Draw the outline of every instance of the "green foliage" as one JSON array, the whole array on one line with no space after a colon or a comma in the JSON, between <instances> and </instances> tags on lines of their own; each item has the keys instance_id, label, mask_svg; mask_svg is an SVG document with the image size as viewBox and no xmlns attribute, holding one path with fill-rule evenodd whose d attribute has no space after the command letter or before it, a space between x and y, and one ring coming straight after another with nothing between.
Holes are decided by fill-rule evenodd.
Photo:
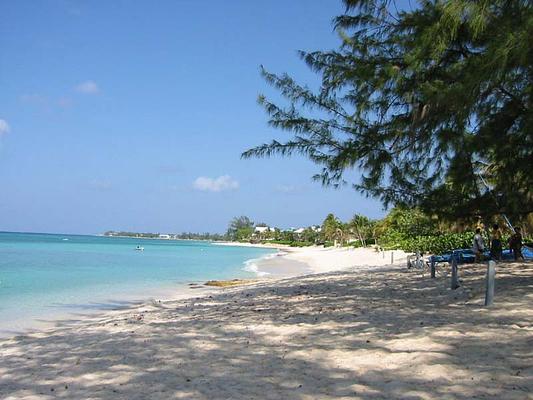
<instances>
[{"instance_id":1,"label":"green foliage","mask_svg":"<svg viewBox=\"0 0 533 400\"><path fill-rule=\"evenodd\" d=\"M347 225L347 229L351 232L355 234L359 241L362 246L366 246L368 240L374 239L375 234L376 222L363 215L359 214L355 214L354 216Z\"/></svg>"},{"instance_id":2,"label":"green foliage","mask_svg":"<svg viewBox=\"0 0 533 400\"><path fill-rule=\"evenodd\" d=\"M289 244L295 241L295 236L293 232L291 231L277 231L274 240L280 242L288 242L284 244ZM281 243L279 244L283 244L285 243Z\"/></svg>"},{"instance_id":3,"label":"green foliage","mask_svg":"<svg viewBox=\"0 0 533 400\"><path fill-rule=\"evenodd\" d=\"M449 233L441 234L437 228L437 222L424 213L419 209L415 208L409 209L400 207L396 207L390 211L388 215L378 223L379 239L379 244L383 247L389 249L399 249L409 252L414 252L418 251L438 254L455 249L472 247L473 231L465 233Z\"/></svg>"},{"instance_id":4,"label":"green foliage","mask_svg":"<svg viewBox=\"0 0 533 400\"><path fill-rule=\"evenodd\" d=\"M324 240L333 242L336 241L343 243L346 229L346 226L336 217L330 213L325 219L322 224L321 235Z\"/></svg>"},{"instance_id":5,"label":"green foliage","mask_svg":"<svg viewBox=\"0 0 533 400\"><path fill-rule=\"evenodd\" d=\"M350 247L357 248L364 247L362 243L359 241L353 241L349 243L346 245Z\"/></svg>"},{"instance_id":6,"label":"green foliage","mask_svg":"<svg viewBox=\"0 0 533 400\"><path fill-rule=\"evenodd\" d=\"M320 237L319 233L312 229L313 228L308 227L301 234L299 239L304 242L315 243L319 242Z\"/></svg>"},{"instance_id":7,"label":"green foliage","mask_svg":"<svg viewBox=\"0 0 533 400\"><path fill-rule=\"evenodd\" d=\"M293 242L289 245L292 247L306 247L313 246L314 244L314 242L303 241L299 241L297 242Z\"/></svg>"},{"instance_id":8,"label":"green foliage","mask_svg":"<svg viewBox=\"0 0 533 400\"><path fill-rule=\"evenodd\" d=\"M260 243L265 244L277 244L286 245L290 245L295 242L291 241L293 240L271 240L267 241L263 241Z\"/></svg>"},{"instance_id":9,"label":"green foliage","mask_svg":"<svg viewBox=\"0 0 533 400\"><path fill-rule=\"evenodd\" d=\"M339 220L333 214L329 213L325 219L322 224L322 234L326 241L330 241L334 240L337 234L337 229L340 228L341 224Z\"/></svg>"},{"instance_id":10,"label":"green foliage","mask_svg":"<svg viewBox=\"0 0 533 400\"><path fill-rule=\"evenodd\" d=\"M378 232L384 233L386 235L393 235L398 234L402 236L424 236L431 235L436 233L437 226L435 221L425 214L420 209L412 208L394 207L385 218L378 223Z\"/></svg>"},{"instance_id":11,"label":"green foliage","mask_svg":"<svg viewBox=\"0 0 533 400\"><path fill-rule=\"evenodd\" d=\"M227 232L227 236L232 240L242 241L249 240L254 230L254 223L247 216L243 216L233 218L229 225Z\"/></svg>"},{"instance_id":12,"label":"green foliage","mask_svg":"<svg viewBox=\"0 0 533 400\"><path fill-rule=\"evenodd\" d=\"M415 251L428 252L434 254L439 254L451 251L451 250L464 248L468 249L472 247L474 232L467 232L465 233L453 233L430 236L403 237L383 243L383 246L387 249L400 249L409 252L417 252Z\"/></svg>"},{"instance_id":13,"label":"green foliage","mask_svg":"<svg viewBox=\"0 0 533 400\"><path fill-rule=\"evenodd\" d=\"M336 186L344 184L343 173L356 167L362 172L361 178L352 183L357 190L378 198L385 204L420 206L426 211L453 220L492 216L502 212L517 217L533 211L533 175L531 171L533 148L533 73L533 3L529 1L488 0L470 1L466 0L424 1L413 7L397 8L388 0L344 0L346 12L334 20L341 40L338 50L301 53L302 60L321 78L321 85L317 92L300 85L286 74L276 75L263 70L265 80L279 90L287 104L275 104L260 95L259 102L269 114L271 126L294 133L287 142L273 141L246 151L242 157L302 154L320 166L322 171L314 177L324 184Z\"/></svg>"},{"instance_id":14,"label":"green foliage","mask_svg":"<svg viewBox=\"0 0 533 400\"><path fill-rule=\"evenodd\" d=\"M356 214L348 223L344 224L332 214L328 214L322 225L322 229L320 233L311 227L304 229L302 233L297 234L292 231L281 231L277 229L268 237L253 238L257 241L267 244L279 244L294 247L303 247L322 244L326 247L334 246L335 241L343 246L356 248L375 244L387 249L400 249L410 253L418 251L439 254L462 248L471 248L476 225L458 225L451 229L449 224L444 223L436 217L428 215L418 208L394 207L382 220L372 220L363 215ZM236 233L235 240L243 242L249 242L253 228L253 224L249 218L241 217L232 219L230 226ZM505 228L498 219L491 221L499 223L502 231L502 242L505 248L511 230ZM490 237L485 237L487 248L490 244ZM524 230L524 238L528 234Z\"/></svg>"},{"instance_id":15,"label":"green foliage","mask_svg":"<svg viewBox=\"0 0 533 400\"><path fill-rule=\"evenodd\" d=\"M217 241L228 240L227 236L223 234L213 233L205 233L185 232L180 233L170 234L172 239L187 240L202 240ZM150 233L146 232L142 233L138 232L120 231L106 231L103 236L118 237L124 237L143 238L158 239L160 234L158 233Z\"/></svg>"},{"instance_id":16,"label":"green foliage","mask_svg":"<svg viewBox=\"0 0 533 400\"><path fill-rule=\"evenodd\" d=\"M291 247L305 247L312 246L316 243L312 242L306 241L301 241L281 240L270 240L268 241L262 241L262 244L274 244L287 245Z\"/></svg>"}]
</instances>

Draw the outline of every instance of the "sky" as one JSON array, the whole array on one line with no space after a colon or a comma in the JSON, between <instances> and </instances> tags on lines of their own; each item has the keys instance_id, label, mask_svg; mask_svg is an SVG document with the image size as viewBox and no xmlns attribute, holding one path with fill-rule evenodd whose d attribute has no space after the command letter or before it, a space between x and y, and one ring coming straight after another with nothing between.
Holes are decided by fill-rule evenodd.
<instances>
[{"instance_id":1,"label":"sky","mask_svg":"<svg viewBox=\"0 0 533 400\"><path fill-rule=\"evenodd\" d=\"M204 1L191 0L159 1L0 1L0 224L0 231L98 234L107 230L162 232L224 232L232 216L247 215L253 220L284 228L319 224L330 211L345 221L358 212L377 218L385 213L380 203L357 193L349 186L338 190L323 187L310 179L320 168L302 157L241 160L240 153L249 148L271 140L291 137L267 125L268 117L256 101L260 93L277 100L277 93L260 77L260 65L275 73L287 72L299 82L314 85L317 78L298 57L297 50L324 50L336 48L339 42L330 20L344 10L340 0Z\"/></svg>"}]
</instances>

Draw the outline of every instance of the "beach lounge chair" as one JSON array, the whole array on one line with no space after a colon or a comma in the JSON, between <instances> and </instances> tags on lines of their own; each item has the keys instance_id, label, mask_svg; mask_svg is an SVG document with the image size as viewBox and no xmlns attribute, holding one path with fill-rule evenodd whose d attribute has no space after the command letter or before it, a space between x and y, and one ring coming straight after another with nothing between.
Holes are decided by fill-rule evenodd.
<instances>
[{"instance_id":1,"label":"beach lounge chair","mask_svg":"<svg viewBox=\"0 0 533 400\"><path fill-rule=\"evenodd\" d=\"M458 264L474 262L475 258L474 252L470 249L456 249L451 252L438 255L433 255L428 258L428 263L431 263L432 259L436 263L451 263L453 257L455 257ZM487 253L484 255L488 255L488 251Z\"/></svg>"},{"instance_id":2,"label":"beach lounge chair","mask_svg":"<svg viewBox=\"0 0 533 400\"><path fill-rule=\"evenodd\" d=\"M451 252L438 255L434 255L429 257L427 262L429 266L432 260L434 260L436 264L443 263L451 263L452 257L456 257L457 262L458 264L473 263L475 260L475 255L471 249L456 249ZM533 248L526 246L522 246L522 253L525 259L533 259ZM502 260L510 260L514 259L512 252L509 250L504 250L502 253ZM486 260L490 259L490 251L486 251L482 254Z\"/></svg>"}]
</instances>

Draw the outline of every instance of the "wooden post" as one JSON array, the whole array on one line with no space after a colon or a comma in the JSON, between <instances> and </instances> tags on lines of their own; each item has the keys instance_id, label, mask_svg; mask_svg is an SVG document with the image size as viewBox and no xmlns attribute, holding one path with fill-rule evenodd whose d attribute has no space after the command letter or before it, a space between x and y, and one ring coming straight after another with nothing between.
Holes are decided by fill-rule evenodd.
<instances>
[{"instance_id":1,"label":"wooden post","mask_svg":"<svg viewBox=\"0 0 533 400\"><path fill-rule=\"evenodd\" d=\"M431 278L435 278L435 260L433 255L431 258Z\"/></svg>"},{"instance_id":2,"label":"wooden post","mask_svg":"<svg viewBox=\"0 0 533 400\"><path fill-rule=\"evenodd\" d=\"M456 255L452 256L452 265L451 284L451 289L453 290L457 289L460 285L459 286L458 276L457 261L455 256Z\"/></svg>"},{"instance_id":3,"label":"wooden post","mask_svg":"<svg viewBox=\"0 0 533 400\"><path fill-rule=\"evenodd\" d=\"M385 251L383 247L382 249L382 257L384 260L385 256Z\"/></svg>"},{"instance_id":4,"label":"wooden post","mask_svg":"<svg viewBox=\"0 0 533 400\"><path fill-rule=\"evenodd\" d=\"M420 268L420 253L418 250L416 253L416 267L419 268Z\"/></svg>"},{"instance_id":5,"label":"wooden post","mask_svg":"<svg viewBox=\"0 0 533 400\"><path fill-rule=\"evenodd\" d=\"M391 251L391 265L394 264L394 253L395 252Z\"/></svg>"},{"instance_id":6,"label":"wooden post","mask_svg":"<svg viewBox=\"0 0 533 400\"><path fill-rule=\"evenodd\" d=\"M487 266L486 281L486 290L485 301L484 305L489 306L493 304L495 284L496 263L493 260L489 261Z\"/></svg>"}]
</instances>

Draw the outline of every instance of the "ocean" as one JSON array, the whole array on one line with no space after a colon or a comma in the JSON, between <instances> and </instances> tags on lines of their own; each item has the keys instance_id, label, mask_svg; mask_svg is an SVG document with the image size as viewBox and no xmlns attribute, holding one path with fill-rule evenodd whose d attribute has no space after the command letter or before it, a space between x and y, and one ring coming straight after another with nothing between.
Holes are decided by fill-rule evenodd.
<instances>
[{"instance_id":1,"label":"ocean","mask_svg":"<svg viewBox=\"0 0 533 400\"><path fill-rule=\"evenodd\" d=\"M203 282L210 279L252 278L258 275L254 270L255 260L274 254L276 250L246 247L223 246L201 241L160 240L95 236L0 232L0 336L17 333L46 321L102 310L119 308L133 303L188 290L187 284L193 282ZM137 246L143 247L144 251L135 250Z\"/></svg>"}]
</instances>

